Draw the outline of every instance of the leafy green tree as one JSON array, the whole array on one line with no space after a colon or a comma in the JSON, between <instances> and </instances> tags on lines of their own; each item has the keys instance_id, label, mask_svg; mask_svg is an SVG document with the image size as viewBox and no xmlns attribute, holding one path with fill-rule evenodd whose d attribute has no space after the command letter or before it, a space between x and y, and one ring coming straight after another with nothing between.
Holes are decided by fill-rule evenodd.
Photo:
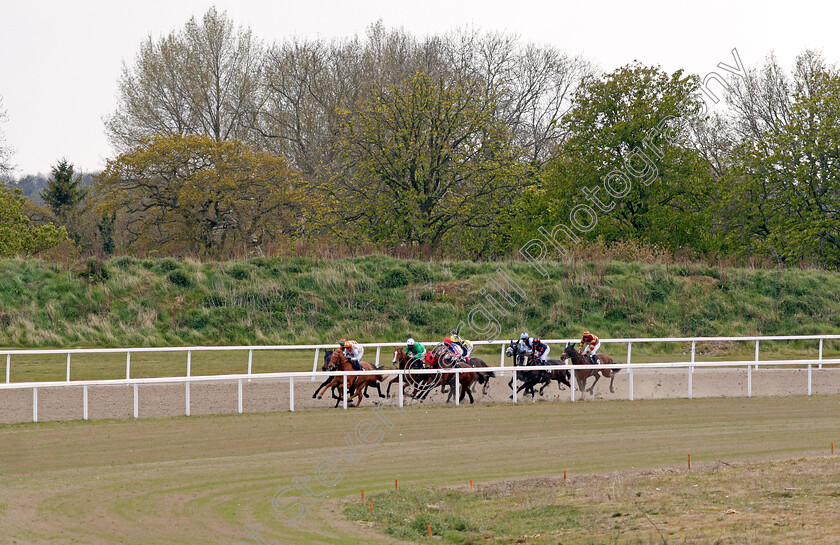
<instances>
[{"instance_id":1,"label":"leafy green tree","mask_svg":"<svg viewBox=\"0 0 840 545\"><path fill-rule=\"evenodd\" d=\"M281 235L290 235L302 232L301 209L305 196L303 183L296 172L283 158L256 151L238 141L217 142L211 136L172 136L150 140L145 144L108 162L96 185L100 212L106 215L113 212L124 216L119 225L125 225L131 248L145 251L195 254L213 256L231 255L238 249L259 251L262 245Z\"/></svg>"},{"instance_id":2,"label":"leafy green tree","mask_svg":"<svg viewBox=\"0 0 840 545\"><path fill-rule=\"evenodd\" d=\"M63 218L79 204L84 198L86 193L81 184L82 176L74 173L74 166L65 157L52 167L52 175L41 195L43 200L57 217Z\"/></svg>"},{"instance_id":3,"label":"leafy green tree","mask_svg":"<svg viewBox=\"0 0 840 545\"><path fill-rule=\"evenodd\" d=\"M840 266L840 76L836 72L818 71L809 74L801 92L794 94L785 121L761 139L745 139L736 150L733 171L727 179L726 203L729 250L749 254L757 252L784 263L801 263L835 267Z\"/></svg>"},{"instance_id":4,"label":"leafy green tree","mask_svg":"<svg viewBox=\"0 0 840 545\"><path fill-rule=\"evenodd\" d=\"M50 223L43 225L35 224L26 214L26 199L20 190L10 190L4 187L0 187L0 257L27 256L48 250L68 239L67 231L62 227L58 227Z\"/></svg>"},{"instance_id":5,"label":"leafy green tree","mask_svg":"<svg viewBox=\"0 0 840 545\"><path fill-rule=\"evenodd\" d=\"M339 217L374 240L388 244L428 245L434 249L450 244L463 251L476 252L485 246L505 196L518 187L521 171L506 126L494 113L493 97L483 93L471 80L436 78L419 72L398 85L387 86L346 116L336 146L341 167L335 172L333 194L339 206Z\"/></svg>"},{"instance_id":6,"label":"leafy green tree","mask_svg":"<svg viewBox=\"0 0 840 545\"><path fill-rule=\"evenodd\" d=\"M532 199L536 204L530 211L541 225L550 226L564 224L572 228L570 216L578 205L585 206L589 217L578 217L581 228L575 234L580 239L601 237L608 241L634 240L676 248L687 245L703 250L707 240L708 222L704 209L712 192L709 166L688 142L688 123L696 120L701 108L696 78L678 71L670 75L659 68L630 64L600 78L585 78L576 94L571 110L562 122L568 133L568 138L557 150L557 157L549 164L545 184L535 190Z\"/></svg>"}]
</instances>

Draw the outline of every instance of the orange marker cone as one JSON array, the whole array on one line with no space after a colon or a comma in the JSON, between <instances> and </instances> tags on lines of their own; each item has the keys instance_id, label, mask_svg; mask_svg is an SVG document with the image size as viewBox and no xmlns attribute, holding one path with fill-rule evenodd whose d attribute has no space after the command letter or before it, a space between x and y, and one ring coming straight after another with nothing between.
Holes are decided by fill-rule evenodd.
<instances>
[{"instance_id":1,"label":"orange marker cone","mask_svg":"<svg viewBox=\"0 0 840 545\"><path fill-rule=\"evenodd\" d=\"M431 525L428 525L428 535L431 540L432 537L432 529Z\"/></svg>"},{"instance_id":2,"label":"orange marker cone","mask_svg":"<svg viewBox=\"0 0 840 545\"><path fill-rule=\"evenodd\" d=\"M692 455L688 454L688 469L691 469L691 456Z\"/></svg>"},{"instance_id":3,"label":"orange marker cone","mask_svg":"<svg viewBox=\"0 0 840 545\"><path fill-rule=\"evenodd\" d=\"M395 488L397 491L399 487L398 486L398 481L399 480L395 479Z\"/></svg>"},{"instance_id":4,"label":"orange marker cone","mask_svg":"<svg viewBox=\"0 0 840 545\"><path fill-rule=\"evenodd\" d=\"M372 506L372 502L370 502L369 505L370 514L373 515Z\"/></svg>"},{"instance_id":5,"label":"orange marker cone","mask_svg":"<svg viewBox=\"0 0 840 545\"><path fill-rule=\"evenodd\" d=\"M473 490L473 481L474 480L470 479L470 489L472 493Z\"/></svg>"},{"instance_id":6,"label":"orange marker cone","mask_svg":"<svg viewBox=\"0 0 840 545\"><path fill-rule=\"evenodd\" d=\"M568 479L567 478L567 472L568 471L564 470L564 480Z\"/></svg>"},{"instance_id":7,"label":"orange marker cone","mask_svg":"<svg viewBox=\"0 0 840 545\"><path fill-rule=\"evenodd\" d=\"M831 453L833 456L834 452L834 442L831 442Z\"/></svg>"},{"instance_id":8,"label":"orange marker cone","mask_svg":"<svg viewBox=\"0 0 840 545\"><path fill-rule=\"evenodd\" d=\"M361 489L361 499L363 503L365 500L365 496L364 489Z\"/></svg>"}]
</instances>

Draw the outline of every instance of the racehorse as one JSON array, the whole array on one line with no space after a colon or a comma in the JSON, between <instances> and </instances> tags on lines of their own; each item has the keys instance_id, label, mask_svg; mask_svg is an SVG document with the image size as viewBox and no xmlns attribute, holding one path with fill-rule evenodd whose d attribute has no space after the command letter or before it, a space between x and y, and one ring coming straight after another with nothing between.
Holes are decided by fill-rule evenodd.
<instances>
[{"instance_id":1,"label":"racehorse","mask_svg":"<svg viewBox=\"0 0 840 545\"><path fill-rule=\"evenodd\" d=\"M399 347L395 349L394 356L392 363L402 370L423 369L427 368L423 361L408 355L403 348ZM410 384L413 384L415 389L411 396L413 398L420 392L432 387L427 385L432 381L435 376L434 374L427 374L413 375L409 374L409 378L403 381L403 391L405 391ZM387 397L391 397L390 392L390 388L394 383L399 381L399 375L388 381L388 386L386 390Z\"/></svg>"},{"instance_id":2,"label":"racehorse","mask_svg":"<svg viewBox=\"0 0 840 545\"><path fill-rule=\"evenodd\" d=\"M334 367L331 367L330 360L334 350L326 350L324 356L324 361L321 370L325 372L334 371ZM330 387L332 398L337 400L335 407L340 403L342 398L339 394L341 389L338 385L334 384ZM314 400L317 396L318 392L325 386L333 382L336 377L332 374L318 387L312 397ZM348 389L349 395L353 395L355 391L355 384L349 384ZM366 386L363 394L365 398L369 398ZM377 389L379 389L379 384L376 382ZM338 382L342 382L340 378Z\"/></svg>"},{"instance_id":3,"label":"racehorse","mask_svg":"<svg viewBox=\"0 0 840 545\"><path fill-rule=\"evenodd\" d=\"M518 371L516 375L517 382L522 381L523 383L516 391L517 394L524 389L526 397L529 393L534 401L535 395L534 385L538 382L539 372L535 371ZM527 359L527 355L525 350L523 350L518 340L511 340L505 352L507 357L512 357L514 366L519 367L531 364ZM509 382L509 387L513 390L513 377ZM513 399L513 393L509 397Z\"/></svg>"},{"instance_id":4,"label":"racehorse","mask_svg":"<svg viewBox=\"0 0 840 545\"><path fill-rule=\"evenodd\" d=\"M588 390L590 394L594 394L594 387L601 375L607 378L611 378L609 389L611 393L614 393L613 383L616 374L621 369L609 368L597 368L592 370L586 369L575 370L575 379L582 396L585 389L585 385L587 380L590 375L595 375L595 380ZM564 363L566 359L571 359L573 365L592 365L587 358L586 358L576 350L573 343L568 343L561 358ZM610 357L598 353L597 358L600 365L607 366L616 363Z\"/></svg>"},{"instance_id":5,"label":"racehorse","mask_svg":"<svg viewBox=\"0 0 840 545\"><path fill-rule=\"evenodd\" d=\"M368 386L375 385L379 393L379 397L385 398L384 394L382 394L379 383L385 378L381 375L349 375L348 382L348 401L355 397L357 398L356 408L360 406L364 392ZM331 371L355 371L351 362L340 350L335 350L331 355L328 365L324 365ZM325 387L331 387L341 386L343 382L343 376L335 376ZM368 362L360 362L364 371L373 371L378 369ZM353 387L356 393L352 394L350 392ZM338 407L338 400L335 406Z\"/></svg>"},{"instance_id":6,"label":"racehorse","mask_svg":"<svg viewBox=\"0 0 840 545\"><path fill-rule=\"evenodd\" d=\"M563 383L571 388L569 371L562 369L551 370L527 371L517 372L517 379L524 383L517 389L516 394L525 389L526 397L529 393L535 401L535 386L541 384L539 393L543 397L545 388L555 379L558 384L558 389L562 390ZM521 366L543 365L556 366L564 365L560 360L548 359L543 363L538 359L528 355L522 350L518 341L512 340L506 350L506 355L514 358L514 366ZM512 378L508 385L512 388Z\"/></svg>"},{"instance_id":7,"label":"racehorse","mask_svg":"<svg viewBox=\"0 0 840 545\"><path fill-rule=\"evenodd\" d=\"M333 350L326 350L324 356L324 362L321 369L323 371L330 371L335 369L330 369L330 359L333 353ZM312 397L314 399L318 396L318 392L323 388L335 380L335 376L328 376L318 387ZM341 399L338 393L338 387L334 385L331 389L332 397L335 399L339 400ZM339 404L337 400L336 406Z\"/></svg>"},{"instance_id":8,"label":"racehorse","mask_svg":"<svg viewBox=\"0 0 840 545\"><path fill-rule=\"evenodd\" d=\"M456 375L459 381L460 389L459 402L464 400L465 395L469 396L471 405L475 402L471 389L472 384L477 380L484 383L484 377L478 378L484 373L468 372L462 372L460 373L443 373L443 377L441 381L441 393L446 393L445 389L447 385L451 386L450 394L447 400L447 404L454 395L454 376L449 375ZM472 365L462 361L450 362L445 351L439 346L428 352L424 361L427 368L442 369L456 368L473 369ZM425 400L434 385L422 393L419 398L421 401ZM430 374L431 377L436 377Z\"/></svg>"}]
</instances>

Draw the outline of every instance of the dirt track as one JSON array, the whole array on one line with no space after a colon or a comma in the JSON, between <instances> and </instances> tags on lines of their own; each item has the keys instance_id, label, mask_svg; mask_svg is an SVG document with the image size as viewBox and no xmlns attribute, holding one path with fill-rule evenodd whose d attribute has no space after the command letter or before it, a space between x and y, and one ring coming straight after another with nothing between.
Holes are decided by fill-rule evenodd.
<instances>
[{"instance_id":1,"label":"dirt track","mask_svg":"<svg viewBox=\"0 0 840 545\"><path fill-rule=\"evenodd\" d=\"M634 399L688 398L688 370L634 370ZM692 397L735 397L747 395L747 369L694 369ZM138 397L139 418L185 415L186 404L185 386L181 384L165 385L140 385ZM192 383L190 393L190 409L192 415L236 413L237 409L237 382L221 383ZM807 369L760 369L752 373L752 396L774 396L805 395L807 391ZM81 419L83 415L83 392L81 387L46 388L38 390L38 417L40 421ZM89 419L130 418L133 414L133 389L127 386L105 386L89 388ZM243 382L243 412L272 412L289 410L289 381L272 381ZM32 389L20 390L0 390L0 424L32 421ZM320 382L297 379L295 383L295 410L333 407L335 403L328 392L322 400L312 400L312 394ZM583 400L629 399L629 374L622 372L615 379L615 393L609 393L609 379L602 378L596 386L594 395L584 393ZM510 402L509 375L492 379L487 395L482 395L482 387L476 384L473 388L476 404ZM814 369L812 377L812 394L840 394L840 369ZM558 391L557 384L553 382L536 401L570 402L570 390ZM446 400L436 389L424 404L440 405ZM376 392L370 390L371 398L363 401L362 406L369 405L376 399ZM519 393L519 403L532 401ZM406 396L405 405L419 404ZM580 392L576 392L577 400L581 399ZM396 396L396 384L391 393Z\"/></svg>"}]
</instances>

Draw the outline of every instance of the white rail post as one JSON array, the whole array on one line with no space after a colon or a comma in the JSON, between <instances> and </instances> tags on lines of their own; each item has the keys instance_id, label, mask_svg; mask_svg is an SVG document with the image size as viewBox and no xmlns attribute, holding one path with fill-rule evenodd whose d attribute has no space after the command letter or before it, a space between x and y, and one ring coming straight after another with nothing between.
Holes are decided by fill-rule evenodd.
<instances>
[{"instance_id":1,"label":"white rail post","mask_svg":"<svg viewBox=\"0 0 840 545\"><path fill-rule=\"evenodd\" d=\"M191 409L191 381L185 381L185 415L190 417ZM187 364L186 375L188 378L191 377L191 351L187 351Z\"/></svg>"},{"instance_id":2,"label":"white rail post","mask_svg":"<svg viewBox=\"0 0 840 545\"><path fill-rule=\"evenodd\" d=\"M515 360L512 369L512 382L511 380L512 388L512 396L511 394L512 401L515 405L517 402L517 395L518 390L517 385L517 373L515 364Z\"/></svg>"},{"instance_id":3,"label":"white rail post","mask_svg":"<svg viewBox=\"0 0 840 545\"><path fill-rule=\"evenodd\" d=\"M455 402L456 406L460 406L460 386L459 373L458 368L455 368L455 372L453 376L455 384L453 386L455 394Z\"/></svg>"},{"instance_id":4,"label":"white rail post","mask_svg":"<svg viewBox=\"0 0 840 545\"><path fill-rule=\"evenodd\" d=\"M688 379L688 398L691 399L693 398L693 367L689 366Z\"/></svg>"},{"instance_id":5,"label":"white rail post","mask_svg":"<svg viewBox=\"0 0 840 545\"><path fill-rule=\"evenodd\" d=\"M33 422L38 422L38 394L37 392L38 388L34 386L33 391Z\"/></svg>"},{"instance_id":6,"label":"white rail post","mask_svg":"<svg viewBox=\"0 0 840 545\"><path fill-rule=\"evenodd\" d=\"M808 364L807 373L807 395L810 396L812 395L812 364L810 363Z\"/></svg>"},{"instance_id":7,"label":"white rail post","mask_svg":"<svg viewBox=\"0 0 840 545\"><path fill-rule=\"evenodd\" d=\"M138 383L134 383L133 388L133 418L139 418L139 414L138 391Z\"/></svg>"},{"instance_id":8,"label":"white rail post","mask_svg":"<svg viewBox=\"0 0 840 545\"><path fill-rule=\"evenodd\" d=\"M376 352L375 362L375 366L377 367L379 366L380 358L381 347L378 346Z\"/></svg>"},{"instance_id":9,"label":"white rail post","mask_svg":"<svg viewBox=\"0 0 840 545\"><path fill-rule=\"evenodd\" d=\"M694 365L689 366L688 375L688 395L689 399L693 399L693 379ZM695 363L696 345L696 341L692 341L691 346L691 364Z\"/></svg>"},{"instance_id":10,"label":"white rail post","mask_svg":"<svg viewBox=\"0 0 840 545\"><path fill-rule=\"evenodd\" d=\"M500 365L502 367L504 367L505 363L505 348L506 348L504 344L501 345Z\"/></svg>"},{"instance_id":11,"label":"white rail post","mask_svg":"<svg viewBox=\"0 0 840 545\"><path fill-rule=\"evenodd\" d=\"M403 404L404 402L403 398L404 392L404 382L403 384L404 371L400 371L398 378L399 394L398 392L399 406L401 408L403 408Z\"/></svg>"},{"instance_id":12,"label":"white rail post","mask_svg":"<svg viewBox=\"0 0 840 545\"><path fill-rule=\"evenodd\" d=\"M576 383L575 372L573 369L569 372L571 373L570 388L570 400L573 402L577 401L576 400Z\"/></svg>"},{"instance_id":13,"label":"white rail post","mask_svg":"<svg viewBox=\"0 0 840 545\"><path fill-rule=\"evenodd\" d=\"M759 345L760 341L756 339L755 346L755 360L756 364L755 365L755 369L758 370L759 352Z\"/></svg>"},{"instance_id":14,"label":"white rail post","mask_svg":"<svg viewBox=\"0 0 840 545\"><path fill-rule=\"evenodd\" d=\"M343 377L342 395L343 401L343 409L346 410L347 408L347 377L346 373Z\"/></svg>"},{"instance_id":15,"label":"white rail post","mask_svg":"<svg viewBox=\"0 0 840 545\"><path fill-rule=\"evenodd\" d=\"M748 364L747 369L748 374L747 381L747 393L748 397L752 397L752 368L753 367Z\"/></svg>"},{"instance_id":16,"label":"white rail post","mask_svg":"<svg viewBox=\"0 0 840 545\"><path fill-rule=\"evenodd\" d=\"M820 353L819 358L820 362L819 369L822 369L822 339L820 339ZM6 372L7 377L9 373L8 371L7 371Z\"/></svg>"},{"instance_id":17,"label":"white rail post","mask_svg":"<svg viewBox=\"0 0 840 545\"><path fill-rule=\"evenodd\" d=\"M70 383L70 375L71 357L71 353L67 352L66 367L66 381Z\"/></svg>"},{"instance_id":18,"label":"white rail post","mask_svg":"<svg viewBox=\"0 0 840 545\"><path fill-rule=\"evenodd\" d=\"M7 354L6 363L6 384L10 383L10 364L11 354Z\"/></svg>"},{"instance_id":19,"label":"white rail post","mask_svg":"<svg viewBox=\"0 0 840 545\"><path fill-rule=\"evenodd\" d=\"M131 352L127 352L126 355L126 380L130 379L130 375L131 357Z\"/></svg>"},{"instance_id":20,"label":"white rail post","mask_svg":"<svg viewBox=\"0 0 840 545\"><path fill-rule=\"evenodd\" d=\"M238 383L238 405L237 409L239 414L243 414L243 380L239 378Z\"/></svg>"},{"instance_id":21,"label":"white rail post","mask_svg":"<svg viewBox=\"0 0 840 545\"><path fill-rule=\"evenodd\" d=\"M88 399L88 385L83 385L83 420L89 420L89 415L88 406L89 408Z\"/></svg>"},{"instance_id":22,"label":"white rail post","mask_svg":"<svg viewBox=\"0 0 840 545\"><path fill-rule=\"evenodd\" d=\"M250 375L252 374L253 352L253 349L249 349L248 360L248 365L247 374ZM251 380L249 377L248 381L250 384Z\"/></svg>"},{"instance_id":23,"label":"white rail post","mask_svg":"<svg viewBox=\"0 0 840 545\"><path fill-rule=\"evenodd\" d=\"M294 377L290 377L289 381L290 391L290 406L289 410L294 413Z\"/></svg>"},{"instance_id":24,"label":"white rail post","mask_svg":"<svg viewBox=\"0 0 840 545\"><path fill-rule=\"evenodd\" d=\"M319 358L320 348L316 348L316 349L313 362L313 366L312 373L317 372L318 368L318 364ZM317 377L313 376L311 377L310 378L310 382L315 382Z\"/></svg>"},{"instance_id":25,"label":"white rail post","mask_svg":"<svg viewBox=\"0 0 840 545\"><path fill-rule=\"evenodd\" d=\"M628 369L629 373L629 400L634 400L634 370L632 367ZM631 364L632 347L632 343L628 341L627 361L627 365Z\"/></svg>"}]
</instances>

